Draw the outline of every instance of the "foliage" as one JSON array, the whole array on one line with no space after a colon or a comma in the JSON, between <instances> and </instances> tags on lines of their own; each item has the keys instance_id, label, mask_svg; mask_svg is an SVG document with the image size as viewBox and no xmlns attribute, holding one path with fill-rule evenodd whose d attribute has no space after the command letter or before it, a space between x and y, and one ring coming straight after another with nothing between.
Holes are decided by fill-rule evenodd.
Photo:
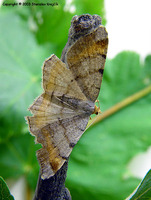
<instances>
[{"instance_id":1,"label":"foliage","mask_svg":"<svg viewBox=\"0 0 151 200\"><path fill-rule=\"evenodd\" d=\"M136 192L132 197L130 200L141 200L145 199L146 200L150 200L151 198L151 170L149 170L149 171L141 183Z\"/></svg>"},{"instance_id":2,"label":"foliage","mask_svg":"<svg viewBox=\"0 0 151 200\"><path fill-rule=\"evenodd\" d=\"M14 200L13 196L11 195L7 186L5 182L1 176L0 179L0 199L3 200Z\"/></svg>"},{"instance_id":3,"label":"foliage","mask_svg":"<svg viewBox=\"0 0 151 200\"><path fill-rule=\"evenodd\" d=\"M23 175L27 178L27 182L31 189L35 189L39 168L35 153L39 146L34 144L34 137L30 136L24 116L29 115L27 109L36 97L42 92L41 85L41 66L45 59L53 53L60 57L61 52L67 41L67 37L71 19L73 15L86 13L95 14L100 14L103 18L105 23L103 1L94 0L93 5L91 0L85 1L73 0L70 6L75 5L77 9L74 13L70 13L66 6L65 1L58 1L59 6L49 7L46 6L42 7L27 6L7 7L2 6L0 10L0 78L1 82L0 87L0 143L1 147L0 162L0 170L1 174L5 179L10 178L18 178ZM131 159L138 153L146 150L151 143L150 131L151 129L151 106L150 108L151 94L143 98L111 116L86 131L74 149L70 158L68 174L66 184L71 192L73 200L80 199L84 200L93 199L115 200L123 199L131 193L138 184L140 180L132 176L128 170L127 166ZM149 85L151 80L151 73L150 69L151 61L151 55L147 56L144 63L140 62L140 56L133 52L122 52L113 59L107 60L101 91L99 98L101 105L101 110L104 111L129 96ZM33 2L39 2L38 0Z\"/></svg>"}]
</instances>

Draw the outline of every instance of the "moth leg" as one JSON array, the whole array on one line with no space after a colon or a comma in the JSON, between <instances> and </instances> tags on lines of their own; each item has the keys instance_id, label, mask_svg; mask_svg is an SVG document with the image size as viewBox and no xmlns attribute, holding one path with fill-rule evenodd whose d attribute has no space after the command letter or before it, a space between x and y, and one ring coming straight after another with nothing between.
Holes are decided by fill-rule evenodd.
<instances>
[{"instance_id":1,"label":"moth leg","mask_svg":"<svg viewBox=\"0 0 151 200\"><path fill-rule=\"evenodd\" d=\"M100 109L100 107L99 100L97 100L94 102L99 104L98 105L97 107L96 104L94 110L92 114L96 114L97 115L102 113Z\"/></svg>"}]
</instances>

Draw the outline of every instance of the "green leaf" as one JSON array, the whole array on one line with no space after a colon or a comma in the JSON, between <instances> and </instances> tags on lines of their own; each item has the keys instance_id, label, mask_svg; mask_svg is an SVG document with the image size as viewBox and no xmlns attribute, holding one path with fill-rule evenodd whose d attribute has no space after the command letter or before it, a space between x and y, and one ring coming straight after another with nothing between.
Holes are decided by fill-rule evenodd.
<instances>
[{"instance_id":1,"label":"green leaf","mask_svg":"<svg viewBox=\"0 0 151 200\"><path fill-rule=\"evenodd\" d=\"M13 196L11 195L6 183L5 182L1 176L0 179L0 199L3 200L14 200Z\"/></svg>"},{"instance_id":2,"label":"green leaf","mask_svg":"<svg viewBox=\"0 0 151 200\"><path fill-rule=\"evenodd\" d=\"M133 177L128 169L128 165L132 158L139 153L147 150L151 143L150 131L151 129L151 108L150 104L151 100L151 94L149 94L104 120L94 126L89 128L84 134L74 149L70 157L68 174L67 179L67 185L72 195L72 199L86 200L90 199L101 200L99 199L112 200L116 200L125 199L136 187L140 180ZM144 82L144 77L142 76L144 68L140 62L139 55L133 52L122 52L113 59L107 61L105 68L101 90L99 98L101 106L101 110L105 110L147 86Z\"/></svg>"},{"instance_id":3,"label":"green leaf","mask_svg":"<svg viewBox=\"0 0 151 200\"><path fill-rule=\"evenodd\" d=\"M99 98L103 109L106 109L110 107L124 99L129 96L142 89L146 86L143 83L143 79L141 75L142 71L142 66L140 62L140 58L139 55L133 52L122 52L119 54L114 58L110 60L108 59L106 63L104 76L103 78L102 87L101 89ZM111 102L110 98L111 99L113 100Z\"/></svg>"},{"instance_id":4,"label":"green leaf","mask_svg":"<svg viewBox=\"0 0 151 200\"><path fill-rule=\"evenodd\" d=\"M41 67L44 61L49 54L45 49L37 45L33 35L29 32L27 24L23 23L22 22L19 17L10 12L9 14L5 12L1 12L0 15L0 58L1 62L0 71L0 81L1 79L0 92L1 96L0 99L1 125L0 130L1 132L0 137L0 141L3 141L8 138L15 134L16 135L20 134L20 132L24 132L25 122L24 116L28 115L27 114L27 109L33 101L33 99L39 95L41 91L40 85L41 79ZM5 25L9 23L9 27Z\"/></svg>"},{"instance_id":5,"label":"green leaf","mask_svg":"<svg viewBox=\"0 0 151 200\"><path fill-rule=\"evenodd\" d=\"M26 111L30 104L31 105L34 99L42 92L41 85L41 67L45 59L48 57L50 52L44 47L39 46L30 31L29 31L27 23L21 20L21 18L10 11L11 12L2 11L0 14L0 58L1 62L0 69L0 78L1 82L0 87L0 124L1 122L0 131L0 143L1 147L0 162L0 169L1 175L5 178L19 178L19 176L25 175L31 187L35 188L38 174L39 166L36 157L36 153L37 147L34 142L34 137L31 136L28 131L28 127L24 118L24 117L30 113ZM6 26L7 23L10 26Z\"/></svg>"},{"instance_id":6,"label":"green leaf","mask_svg":"<svg viewBox=\"0 0 151 200\"><path fill-rule=\"evenodd\" d=\"M0 165L0 171L2 176L6 179L11 177L12 178L17 179L21 176L25 176L27 181L31 188L35 188L38 175L39 171L39 166L37 162L36 154L36 150L41 147L39 145L35 145L34 138L29 134L25 134L27 135L23 135L12 137L5 143L1 144L1 148Z\"/></svg>"},{"instance_id":7,"label":"green leaf","mask_svg":"<svg viewBox=\"0 0 151 200\"><path fill-rule=\"evenodd\" d=\"M138 188L136 192L132 197L132 198L129 199L131 200L144 200L142 199L147 200L151 200L151 169L146 175L145 177Z\"/></svg>"}]
</instances>

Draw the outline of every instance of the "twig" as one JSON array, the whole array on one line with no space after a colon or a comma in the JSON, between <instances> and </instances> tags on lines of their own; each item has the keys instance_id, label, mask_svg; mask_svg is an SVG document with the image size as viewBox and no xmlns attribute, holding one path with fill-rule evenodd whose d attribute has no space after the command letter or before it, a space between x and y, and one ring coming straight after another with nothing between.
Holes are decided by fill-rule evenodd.
<instances>
[{"instance_id":1,"label":"twig","mask_svg":"<svg viewBox=\"0 0 151 200\"><path fill-rule=\"evenodd\" d=\"M68 165L68 161L64 163L64 164L56 174L48 179L43 180L42 178L41 180L41 174L39 174L39 177L36 190L35 195L33 200L71 200L70 192L69 192L67 188L65 188L65 182L67 169Z\"/></svg>"},{"instance_id":2,"label":"twig","mask_svg":"<svg viewBox=\"0 0 151 200\"><path fill-rule=\"evenodd\" d=\"M88 124L88 128L90 126L94 126L97 123L101 121L111 115L115 113L121 109L134 102L147 95L150 93L151 93L151 85L149 85L149 86L142 90L138 92L133 95L132 95L120 102L116 104L109 109L104 112L100 115L98 115L91 120L89 125Z\"/></svg>"}]
</instances>

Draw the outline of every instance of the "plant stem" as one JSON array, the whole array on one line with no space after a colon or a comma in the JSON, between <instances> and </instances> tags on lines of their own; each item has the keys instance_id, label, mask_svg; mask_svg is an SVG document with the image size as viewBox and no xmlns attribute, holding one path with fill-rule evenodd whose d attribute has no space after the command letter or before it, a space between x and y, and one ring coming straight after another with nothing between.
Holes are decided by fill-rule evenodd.
<instances>
[{"instance_id":1,"label":"plant stem","mask_svg":"<svg viewBox=\"0 0 151 200\"><path fill-rule=\"evenodd\" d=\"M92 120L88 126L88 127L91 126L92 126L97 123L101 121L111 115L115 113L119 110L136 101L150 93L151 93L151 85L149 85L149 86L136 93L135 94L130 96L122 101L116 104L109 109L104 112L100 115L99 115L92 119Z\"/></svg>"},{"instance_id":2,"label":"plant stem","mask_svg":"<svg viewBox=\"0 0 151 200\"><path fill-rule=\"evenodd\" d=\"M65 186L66 172L67 174L68 164L68 159L63 165L56 173L55 175L50 177L51 178L45 179L46 180L41 179L41 174L39 174L39 176L36 189L35 195L33 199L34 200L71 200L71 196L69 191L68 190Z\"/></svg>"},{"instance_id":3,"label":"plant stem","mask_svg":"<svg viewBox=\"0 0 151 200\"><path fill-rule=\"evenodd\" d=\"M30 188L27 182L26 184L26 200L31 200L32 198L32 193Z\"/></svg>"}]
</instances>

